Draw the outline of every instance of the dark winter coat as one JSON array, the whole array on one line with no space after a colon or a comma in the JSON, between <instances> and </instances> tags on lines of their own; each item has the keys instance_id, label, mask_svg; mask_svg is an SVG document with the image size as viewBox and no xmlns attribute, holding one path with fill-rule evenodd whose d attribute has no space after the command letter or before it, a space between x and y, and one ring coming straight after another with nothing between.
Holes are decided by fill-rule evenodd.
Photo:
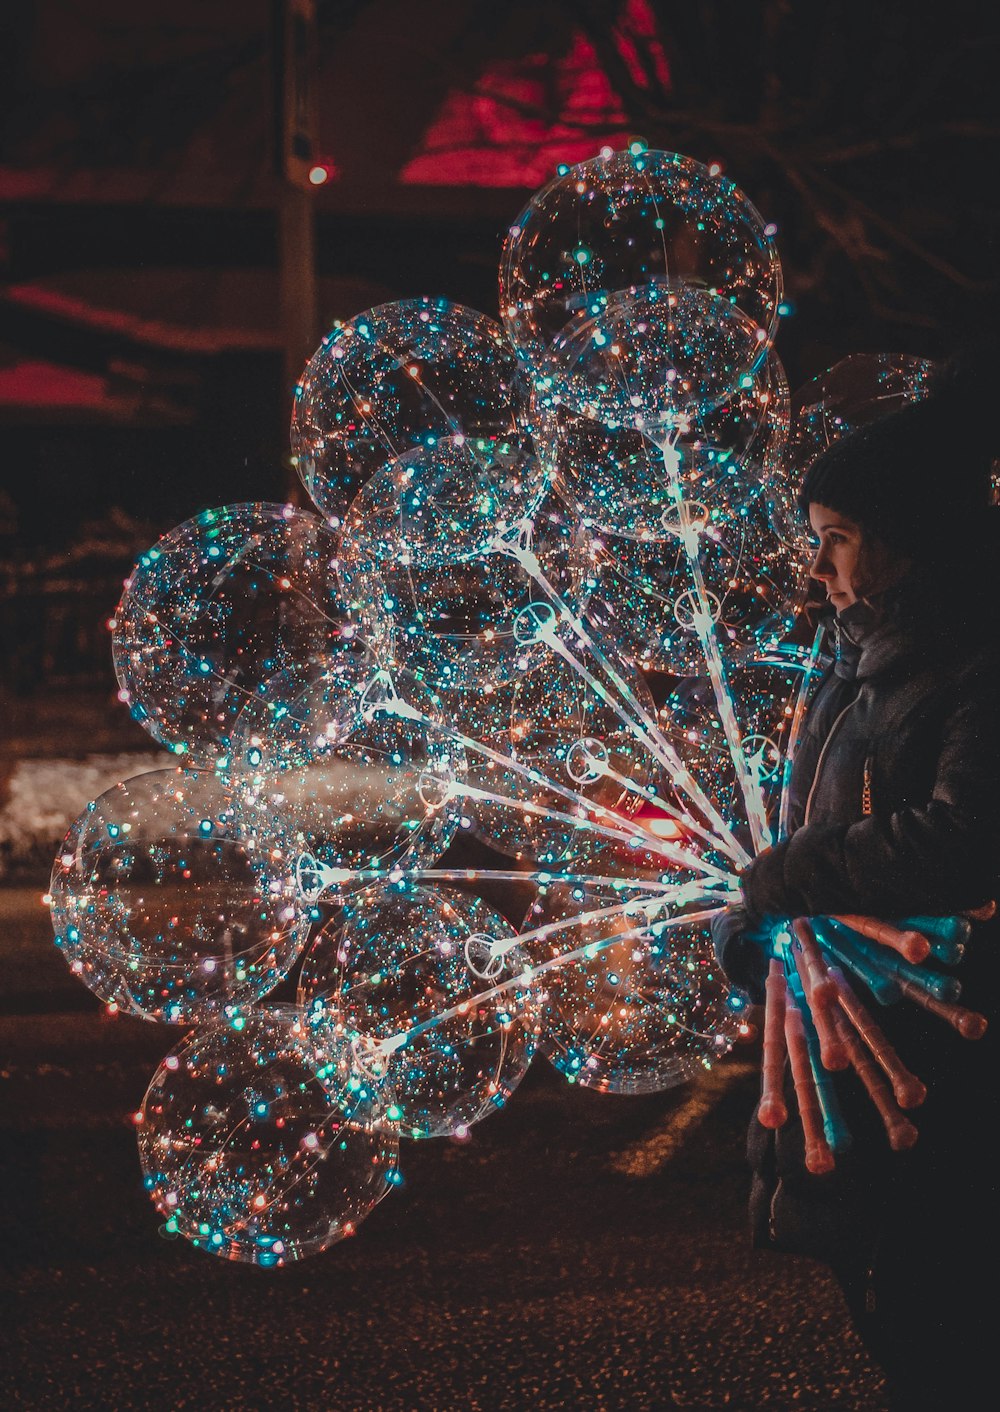
<instances>
[{"instance_id":1,"label":"dark winter coat","mask_svg":"<svg viewBox=\"0 0 1000 1412\"><path fill-rule=\"evenodd\" d=\"M875 624L865 605L854 605L830 631L834 654L812 701L793 769L788 838L755 859L741 880L750 915L795 917L849 912L885 918L961 912L1000 897L1000 681L997 643L954 622L950 631L929 631L900 596ZM974 1230L995 1202L992 1149L984 1135L996 1133L995 1022L981 1041L965 1041L947 1023L905 1000L882 1008L866 990L863 996L903 1062L929 1087L926 1102L911 1114L921 1136L912 1151L892 1153L877 1112L852 1071L833 1075L837 1098L853 1140L831 1173L817 1177L805 1171L802 1133L789 1087L789 1122L775 1134L752 1120L748 1150L753 1173L751 1219L755 1243L817 1256L835 1264L868 1259L891 1227L898 1241L923 1241L931 1221ZM962 982L961 1002L995 1020L999 928L994 923L977 925L957 974ZM754 945L731 937L731 977L761 995L747 964Z\"/></svg>"}]
</instances>

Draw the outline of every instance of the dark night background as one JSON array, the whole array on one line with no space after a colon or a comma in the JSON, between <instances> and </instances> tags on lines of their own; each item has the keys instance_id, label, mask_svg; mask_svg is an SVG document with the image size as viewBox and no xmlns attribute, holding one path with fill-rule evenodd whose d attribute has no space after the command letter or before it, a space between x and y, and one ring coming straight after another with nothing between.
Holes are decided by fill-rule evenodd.
<instances>
[{"instance_id":1,"label":"dark night background","mask_svg":"<svg viewBox=\"0 0 1000 1412\"><path fill-rule=\"evenodd\" d=\"M770 1408L882 1412L881 1385L822 1266L749 1250L745 1234L744 1123L759 1090L758 1055L743 1049L687 1088L627 1099L572 1088L539 1061L509 1106L465 1143L410 1144L406 1184L349 1243L269 1277L162 1240L138 1178L131 1114L167 1046L161 1027L109 1014L56 954L41 895L57 840L72 816L113 781L164 760L117 700L107 625L132 562L161 534L208 506L299 495L287 458L291 383L327 324L393 298L438 294L497 317L497 265L506 229L555 170L636 138L720 166L775 224L790 305L777 345L793 391L853 351L941 356L1000 317L996 78L1000 49L997 6L970 0L932 7L893 0L287 0L287 9L315 12L313 164L325 180L292 188L280 169L281 7L266 0L36 0L0 7L0 1011L0 1402L32 1409L448 1409ZM315 236L315 308L287 301L309 279L289 253L288 222L311 203Z\"/></svg>"}]
</instances>

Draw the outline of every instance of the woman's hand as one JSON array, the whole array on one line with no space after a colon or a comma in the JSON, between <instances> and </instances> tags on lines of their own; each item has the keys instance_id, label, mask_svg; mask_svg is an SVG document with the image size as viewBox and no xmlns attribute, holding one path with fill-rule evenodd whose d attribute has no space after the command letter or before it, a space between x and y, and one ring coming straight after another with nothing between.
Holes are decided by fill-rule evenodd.
<instances>
[{"instance_id":1,"label":"woman's hand","mask_svg":"<svg viewBox=\"0 0 1000 1412\"><path fill-rule=\"evenodd\" d=\"M747 994L752 1004L763 1004L765 996L765 984L770 956L770 927L759 919L751 916L744 905L737 903L729 906L714 916L711 923L712 938L716 957L726 976L735 987Z\"/></svg>"}]
</instances>

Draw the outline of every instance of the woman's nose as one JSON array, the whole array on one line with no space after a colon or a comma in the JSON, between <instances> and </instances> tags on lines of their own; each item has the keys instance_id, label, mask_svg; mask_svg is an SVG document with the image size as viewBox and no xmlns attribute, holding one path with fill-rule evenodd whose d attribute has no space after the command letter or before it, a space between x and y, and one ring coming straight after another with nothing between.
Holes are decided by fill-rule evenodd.
<instances>
[{"instance_id":1,"label":"woman's nose","mask_svg":"<svg viewBox=\"0 0 1000 1412\"><path fill-rule=\"evenodd\" d=\"M833 577L834 571L822 548L818 548L809 567L809 576L815 579L820 580Z\"/></svg>"}]
</instances>

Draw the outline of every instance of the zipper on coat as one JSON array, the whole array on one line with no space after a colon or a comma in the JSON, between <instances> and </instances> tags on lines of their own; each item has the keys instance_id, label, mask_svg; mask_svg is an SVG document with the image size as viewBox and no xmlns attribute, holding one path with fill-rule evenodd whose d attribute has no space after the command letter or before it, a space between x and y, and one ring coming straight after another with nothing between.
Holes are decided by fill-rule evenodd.
<instances>
[{"instance_id":1,"label":"zipper on coat","mask_svg":"<svg viewBox=\"0 0 1000 1412\"><path fill-rule=\"evenodd\" d=\"M864 766L862 797L862 812L866 817L872 814L871 778L872 770L872 757L870 753L866 758Z\"/></svg>"},{"instance_id":2,"label":"zipper on coat","mask_svg":"<svg viewBox=\"0 0 1000 1412\"><path fill-rule=\"evenodd\" d=\"M830 745L845 716L857 703L859 698L857 696L843 708L833 722L821 749L816 765L812 782L806 802L803 819L803 824L808 823L813 799L825 758Z\"/></svg>"}]
</instances>

